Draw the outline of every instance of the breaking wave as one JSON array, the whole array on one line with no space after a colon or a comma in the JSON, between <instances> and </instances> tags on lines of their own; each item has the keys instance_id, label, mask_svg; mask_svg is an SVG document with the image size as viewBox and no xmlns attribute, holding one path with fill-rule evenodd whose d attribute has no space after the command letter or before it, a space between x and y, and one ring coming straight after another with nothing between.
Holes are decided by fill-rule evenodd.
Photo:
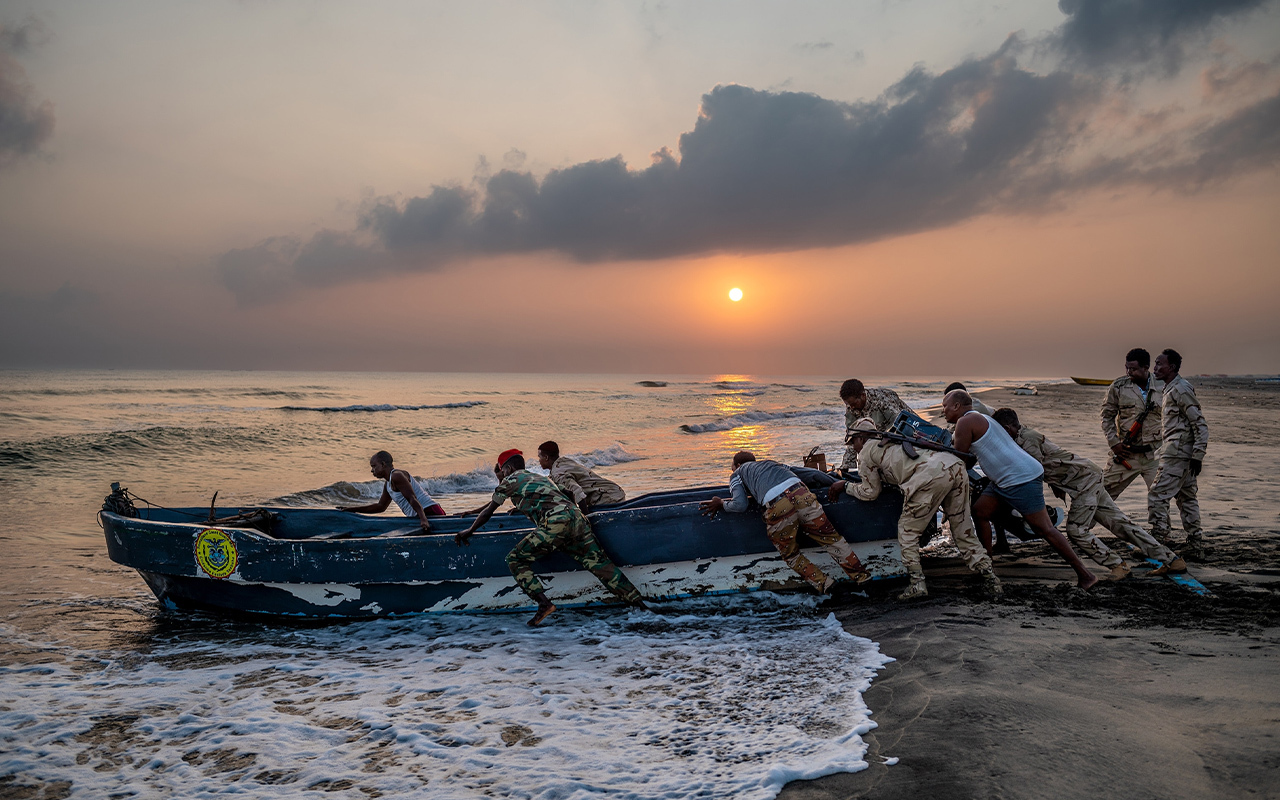
<instances>
[{"instance_id":1,"label":"breaking wave","mask_svg":"<svg viewBox=\"0 0 1280 800\"><path fill-rule=\"evenodd\" d=\"M688 433L701 433L725 431L744 426L779 420L786 420L810 418L814 424L824 423L837 418L843 419L841 412L827 408L778 411L750 411L704 423L688 423L680 425L679 429Z\"/></svg>"},{"instance_id":2,"label":"breaking wave","mask_svg":"<svg viewBox=\"0 0 1280 800\"><path fill-rule=\"evenodd\" d=\"M570 454L570 458L588 467L601 467L637 461L646 458L628 452L619 443L606 448L594 450L587 453L575 454Z\"/></svg>"},{"instance_id":3,"label":"breaking wave","mask_svg":"<svg viewBox=\"0 0 1280 800\"><path fill-rule=\"evenodd\" d=\"M330 413L351 412L415 411L419 410L465 408L488 404L488 401L476 400L437 404L413 405L374 404L359 404L344 406L321 406L317 407L303 406L282 406L279 410L292 411L306 411Z\"/></svg>"}]
</instances>

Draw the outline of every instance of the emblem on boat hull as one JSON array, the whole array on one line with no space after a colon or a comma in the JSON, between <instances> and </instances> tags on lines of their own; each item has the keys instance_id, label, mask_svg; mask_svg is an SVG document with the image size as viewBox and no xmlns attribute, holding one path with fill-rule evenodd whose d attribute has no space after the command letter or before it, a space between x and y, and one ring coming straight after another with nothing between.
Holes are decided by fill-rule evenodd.
<instances>
[{"instance_id":1,"label":"emblem on boat hull","mask_svg":"<svg viewBox=\"0 0 1280 800\"><path fill-rule=\"evenodd\" d=\"M238 552L233 541L222 530L208 529L200 533L195 542L195 558L198 566L211 577L219 579L226 578L234 572L238 563Z\"/></svg>"}]
</instances>

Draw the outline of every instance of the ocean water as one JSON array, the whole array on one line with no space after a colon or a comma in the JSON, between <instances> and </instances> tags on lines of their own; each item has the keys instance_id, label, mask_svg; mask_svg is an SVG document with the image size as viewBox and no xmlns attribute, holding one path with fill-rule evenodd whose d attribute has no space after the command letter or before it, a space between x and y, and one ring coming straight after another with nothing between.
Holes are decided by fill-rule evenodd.
<instances>
[{"instance_id":1,"label":"ocean water","mask_svg":"<svg viewBox=\"0 0 1280 800\"><path fill-rule=\"evenodd\" d=\"M0 791L44 791L48 796L121 797L242 795L372 797L415 792L424 797L768 798L790 780L864 767L861 736L873 723L860 695L885 660L874 643L846 633L808 598L762 595L671 604L652 613L614 610L559 614L549 627L530 631L514 616L425 617L330 625L285 625L162 611L137 574L108 560L94 516L113 480L158 505L247 504L330 505L377 497L382 485L368 474L368 455L386 448L451 512L479 505L495 482L490 469L496 453L514 445L530 455L548 438L620 483L630 493L727 482L730 457L740 448L794 464L815 445L838 461L844 424L837 379L751 376L598 376L105 371L0 373ZM937 403L945 380L881 380L918 408Z\"/></svg>"}]
</instances>

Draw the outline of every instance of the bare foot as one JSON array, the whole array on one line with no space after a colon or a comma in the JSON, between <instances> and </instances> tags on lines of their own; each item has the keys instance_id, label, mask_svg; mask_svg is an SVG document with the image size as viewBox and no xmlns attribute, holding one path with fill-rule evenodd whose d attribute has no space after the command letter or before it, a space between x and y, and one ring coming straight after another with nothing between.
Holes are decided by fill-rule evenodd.
<instances>
[{"instance_id":1,"label":"bare foot","mask_svg":"<svg viewBox=\"0 0 1280 800\"><path fill-rule=\"evenodd\" d=\"M540 605L534 615L527 623L530 627L536 627L548 617L556 610L556 606L550 602L545 605Z\"/></svg>"},{"instance_id":2,"label":"bare foot","mask_svg":"<svg viewBox=\"0 0 1280 800\"><path fill-rule=\"evenodd\" d=\"M1088 577L1081 577L1078 579L1077 586L1083 590L1089 590L1098 583L1100 579L1091 573L1087 573Z\"/></svg>"}]
</instances>

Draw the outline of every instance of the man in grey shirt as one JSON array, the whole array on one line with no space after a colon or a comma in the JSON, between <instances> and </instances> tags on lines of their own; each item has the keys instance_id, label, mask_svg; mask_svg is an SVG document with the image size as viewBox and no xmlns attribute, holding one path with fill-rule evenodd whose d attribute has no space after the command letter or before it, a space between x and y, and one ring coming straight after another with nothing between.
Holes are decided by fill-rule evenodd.
<instances>
[{"instance_id":1,"label":"man in grey shirt","mask_svg":"<svg viewBox=\"0 0 1280 800\"><path fill-rule=\"evenodd\" d=\"M796 536L802 528L808 536L819 543L837 562L854 585L867 581L871 576L861 563L852 547L835 529L825 514L818 500L787 466L770 460L757 461L753 453L743 450L734 456L729 501L716 497L700 503L702 512L713 515L721 510L733 513L743 513L749 508L749 498L755 498L763 507L767 535L788 565L820 593L829 593L837 581L815 565L800 551Z\"/></svg>"}]
</instances>

